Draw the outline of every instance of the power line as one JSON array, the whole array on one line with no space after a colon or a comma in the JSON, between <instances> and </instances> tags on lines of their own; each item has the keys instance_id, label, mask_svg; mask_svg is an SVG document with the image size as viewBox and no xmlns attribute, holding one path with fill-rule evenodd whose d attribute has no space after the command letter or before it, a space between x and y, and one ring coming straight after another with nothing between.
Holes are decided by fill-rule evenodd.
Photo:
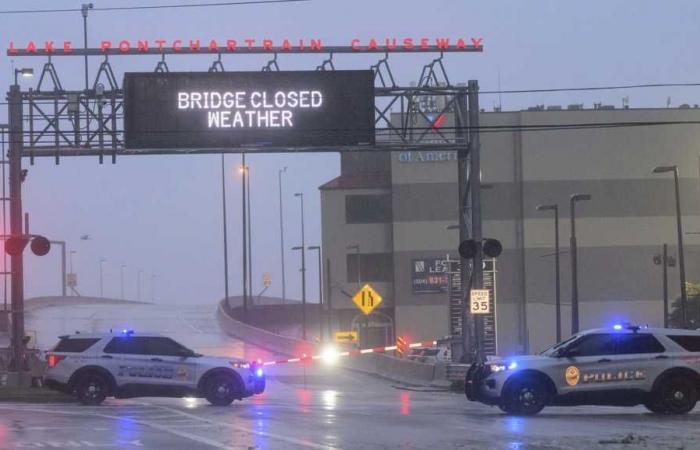
<instances>
[{"instance_id":1,"label":"power line","mask_svg":"<svg viewBox=\"0 0 700 450\"><path fill-rule=\"evenodd\" d=\"M236 2L213 2L207 3L185 4L155 5L141 5L114 7L99 7L91 9L91 11L117 11L140 10L165 9L186 8L211 7L228 6L234 6L264 4L289 3L307 2L312 0L245 0ZM54 13L77 12L81 12L82 8L66 8L62 9L48 9L26 10L6 10L0 11L0 14L21 14L44 13Z\"/></svg>"},{"instance_id":2,"label":"power line","mask_svg":"<svg viewBox=\"0 0 700 450\"><path fill-rule=\"evenodd\" d=\"M700 86L700 83L649 83L647 84L623 85L584 87L556 88L534 89L501 90L489 91L479 91L480 94L487 94L491 95L496 94L511 94L534 93L547 93L556 92L579 91L591 91L614 90L619 90L645 88L674 87L696 87Z\"/></svg>"}]
</instances>

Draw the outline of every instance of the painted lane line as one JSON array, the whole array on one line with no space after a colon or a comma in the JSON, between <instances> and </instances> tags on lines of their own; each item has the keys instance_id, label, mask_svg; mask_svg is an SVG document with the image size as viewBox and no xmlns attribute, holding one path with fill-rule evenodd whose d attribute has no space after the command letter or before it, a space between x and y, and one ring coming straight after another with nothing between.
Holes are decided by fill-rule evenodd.
<instances>
[{"instance_id":1,"label":"painted lane line","mask_svg":"<svg viewBox=\"0 0 700 450\"><path fill-rule=\"evenodd\" d=\"M92 416L115 420L126 421L169 433L192 441L208 445L217 448L232 450L240 450L241 447L232 447L221 443L217 441L194 434L188 433L165 426L141 420L125 417L114 416L102 414L88 414L76 412L58 411L48 409L30 408L26 408L25 411L37 412L55 414L87 417ZM0 409L9 409L4 407L4 405L0 405Z\"/></svg>"},{"instance_id":2,"label":"painted lane line","mask_svg":"<svg viewBox=\"0 0 700 450\"><path fill-rule=\"evenodd\" d=\"M242 426L201 417L182 411L170 407L157 405L159 406L156 407L169 411L183 415L202 422L215 424L236 430L274 439L318 450L342 450L338 447L330 445L326 445L299 439L274 433L252 429Z\"/></svg>"}]
</instances>

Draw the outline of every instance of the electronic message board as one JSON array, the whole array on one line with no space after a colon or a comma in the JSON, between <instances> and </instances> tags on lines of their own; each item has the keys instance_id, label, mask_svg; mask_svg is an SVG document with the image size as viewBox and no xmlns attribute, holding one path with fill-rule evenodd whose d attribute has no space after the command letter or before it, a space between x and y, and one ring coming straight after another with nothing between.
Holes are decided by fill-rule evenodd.
<instances>
[{"instance_id":1,"label":"electronic message board","mask_svg":"<svg viewBox=\"0 0 700 450\"><path fill-rule=\"evenodd\" d=\"M125 146L129 149L160 148L221 148L232 147L364 145L374 143L374 84L372 71L309 71L166 73L126 73L124 80L124 112Z\"/></svg>"}]
</instances>

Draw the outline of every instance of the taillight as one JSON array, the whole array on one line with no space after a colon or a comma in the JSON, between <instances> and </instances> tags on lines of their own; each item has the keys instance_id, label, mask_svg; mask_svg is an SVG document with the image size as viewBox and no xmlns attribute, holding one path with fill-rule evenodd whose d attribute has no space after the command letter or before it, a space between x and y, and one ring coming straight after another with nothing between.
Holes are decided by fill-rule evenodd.
<instances>
[{"instance_id":1,"label":"taillight","mask_svg":"<svg viewBox=\"0 0 700 450\"><path fill-rule=\"evenodd\" d=\"M48 354L47 357L47 363L49 368L53 368L61 361L67 357L64 355Z\"/></svg>"}]
</instances>

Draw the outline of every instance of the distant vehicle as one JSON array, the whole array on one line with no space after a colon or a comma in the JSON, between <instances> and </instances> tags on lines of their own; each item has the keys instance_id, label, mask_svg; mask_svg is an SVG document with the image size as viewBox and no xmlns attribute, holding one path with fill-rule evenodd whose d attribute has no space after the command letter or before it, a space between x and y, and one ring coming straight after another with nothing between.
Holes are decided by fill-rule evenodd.
<instances>
[{"instance_id":1,"label":"distant vehicle","mask_svg":"<svg viewBox=\"0 0 700 450\"><path fill-rule=\"evenodd\" d=\"M645 328L627 325L616 325L612 328L591 330L579 333L537 355L497 359L471 365L465 378L465 393L468 399L499 407L505 412L518 415L533 415L549 405L598 405L631 406L642 404L650 411L661 414L686 414L695 407L700 389L700 332L680 329Z\"/></svg>"},{"instance_id":2,"label":"distant vehicle","mask_svg":"<svg viewBox=\"0 0 700 450\"><path fill-rule=\"evenodd\" d=\"M266 382L262 368L253 363L234 358L209 357L198 354L168 337L156 334L137 334L124 329L122 333L80 334L61 336L56 346L48 352L46 357L48 368L43 382L50 388L76 395L80 402L87 405L100 405L109 395L118 398L147 397L203 397L215 406L227 406L235 399L239 400L264 392Z\"/></svg>"},{"instance_id":3,"label":"distant vehicle","mask_svg":"<svg viewBox=\"0 0 700 450\"><path fill-rule=\"evenodd\" d=\"M406 358L413 361L423 363L432 364L448 362L451 358L449 347L425 347L423 348L412 348Z\"/></svg>"}]
</instances>

